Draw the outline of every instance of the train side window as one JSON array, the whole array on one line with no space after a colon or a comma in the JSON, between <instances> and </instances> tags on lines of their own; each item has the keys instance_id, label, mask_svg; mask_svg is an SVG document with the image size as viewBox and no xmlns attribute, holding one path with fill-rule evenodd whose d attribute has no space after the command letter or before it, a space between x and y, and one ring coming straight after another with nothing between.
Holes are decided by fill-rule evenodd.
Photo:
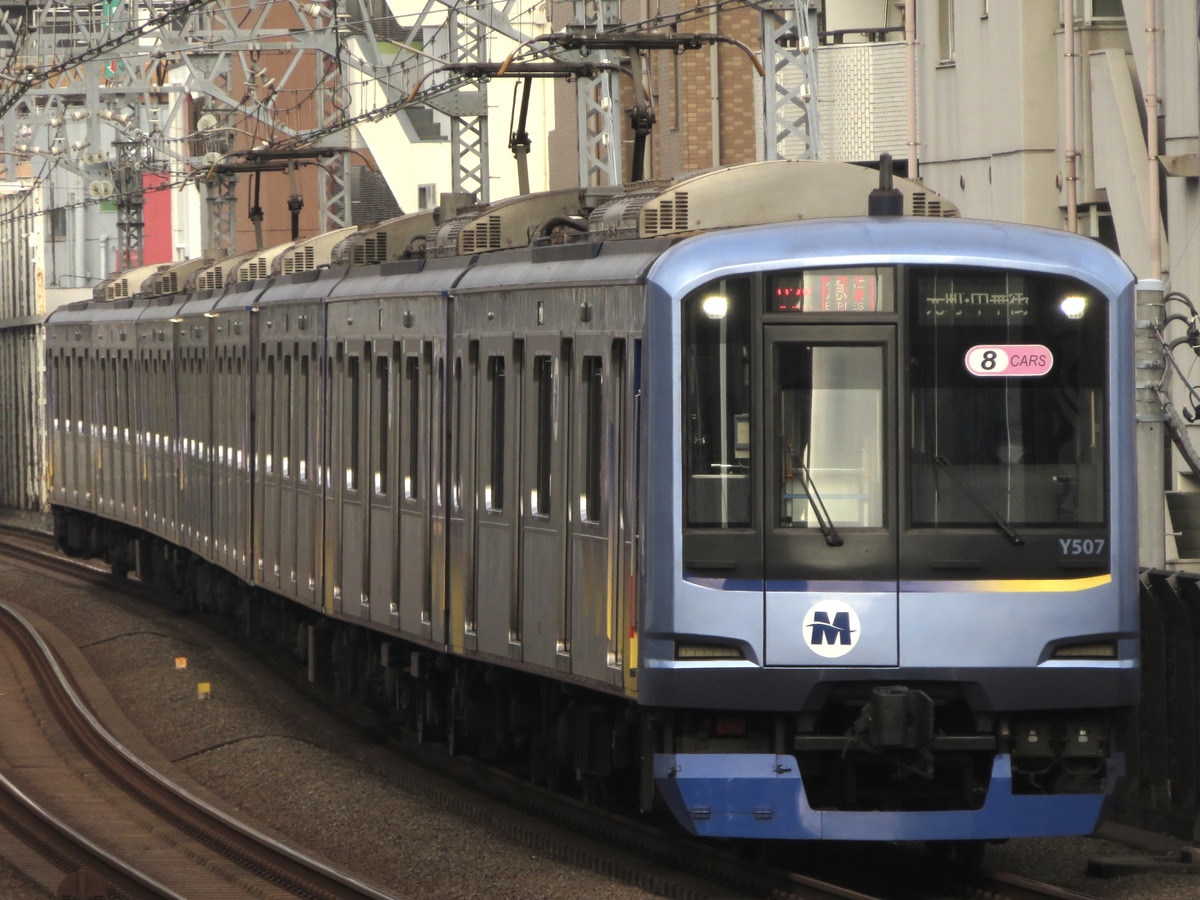
<instances>
[{"instance_id":1,"label":"train side window","mask_svg":"<svg viewBox=\"0 0 1200 900\"><path fill-rule=\"evenodd\" d=\"M419 356L406 356L405 365L405 379L407 398L407 414L404 421L406 444L406 461L404 471L404 492L406 501L417 499L419 492L419 457L421 433L420 426L421 369Z\"/></svg>"},{"instance_id":2,"label":"train side window","mask_svg":"<svg viewBox=\"0 0 1200 900\"><path fill-rule=\"evenodd\" d=\"M346 419L347 451L345 461L345 486L348 491L358 491L359 454L360 444L360 416L359 407L361 392L359 362L358 356L349 356L346 360L347 400Z\"/></svg>"},{"instance_id":3,"label":"train side window","mask_svg":"<svg viewBox=\"0 0 1200 900\"><path fill-rule=\"evenodd\" d=\"M267 363L267 382L266 389L268 401L267 414L267 420L265 424L266 448L265 470L268 475L273 474L276 449L275 442L275 424L277 420L275 356L268 350Z\"/></svg>"},{"instance_id":4,"label":"train side window","mask_svg":"<svg viewBox=\"0 0 1200 900\"><path fill-rule=\"evenodd\" d=\"M130 439L130 429L133 421L132 406L132 393L129 370L129 357L124 355L121 360L123 392L122 396L124 407L122 425L123 432L122 437L127 444Z\"/></svg>"},{"instance_id":5,"label":"train side window","mask_svg":"<svg viewBox=\"0 0 1200 900\"><path fill-rule=\"evenodd\" d=\"M484 492L486 510L498 512L503 511L505 480L504 462L505 438L505 398L506 384L505 359L501 356L493 356L488 359L487 376L490 387L491 403L490 466Z\"/></svg>"},{"instance_id":6,"label":"train side window","mask_svg":"<svg viewBox=\"0 0 1200 900\"><path fill-rule=\"evenodd\" d=\"M433 442L431 446L436 447L433 468L433 489L432 498L435 508L442 509L445 505L445 496L443 486L443 460L447 449L443 432L442 438ZM445 410L444 399L446 395L445 360L439 357L437 361L434 395L432 401L432 409ZM431 364L433 358L431 343L425 342L425 357L427 369ZM422 422L427 422L429 417L427 412L422 418Z\"/></svg>"},{"instance_id":7,"label":"train side window","mask_svg":"<svg viewBox=\"0 0 1200 900\"><path fill-rule=\"evenodd\" d=\"M683 347L682 364L683 392L682 428L685 522L689 528L726 529L751 526L752 435L751 398L751 343L752 301L748 278L718 280L691 293L682 304Z\"/></svg>"},{"instance_id":8,"label":"train side window","mask_svg":"<svg viewBox=\"0 0 1200 900\"><path fill-rule=\"evenodd\" d=\"M103 357L97 357L97 368L99 372L100 392L98 399L99 410L98 415L100 436L106 439L108 435L108 414L110 391L108 381L108 373L107 360Z\"/></svg>"},{"instance_id":9,"label":"train side window","mask_svg":"<svg viewBox=\"0 0 1200 900\"><path fill-rule=\"evenodd\" d=\"M283 440L282 455L280 462L282 479L288 480L291 476L292 439L292 429L290 411L294 409L293 402L293 369L292 356L290 352L283 357L283 408L286 412L281 423Z\"/></svg>"},{"instance_id":10,"label":"train side window","mask_svg":"<svg viewBox=\"0 0 1200 900\"><path fill-rule=\"evenodd\" d=\"M68 353L64 358L63 400L62 409L65 431L70 434L73 430L73 377L73 357Z\"/></svg>"},{"instance_id":11,"label":"train side window","mask_svg":"<svg viewBox=\"0 0 1200 900\"><path fill-rule=\"evenodd\" d=\"M381 353L376 360L375 372L376 386L376 419L377 439L375 448L376 456L374 467L374 493L379 496L386 496L388 492L389 435L391 430L389 389L390 385L390 357Z\"/></svg>"},{"instance_id":12,"label":"train side window","mask_svg":"<svg viewBox=\"0 0 1200 900\"><path fill-rule=\"evenodd\" d=\"M51 358L51 366L50 389L48 393L52 406L52 413L51 420L55 431L60 430L61 390L62 390L61 381L60 358L57 354Z\"/></svg>"},{"instance_id":13,"label":"train side window","mask_svg":"<svg viewBox=\"0 0 1200 900\"><path fill-rule=\"evenodd\" d=\"M86 411L86 383L85 376L88 357L86 351L83 356L78 359L76 368L75 401L76 431L79 435L84 435L84 419Z\"/></svg>"},{"instance_id":14,"label":"train side window","mask_svg":"<svg viewBox=\"0 0 1200 900\"><path fill-rule=\"evenodd\" d=\"M308 479L310 448L309 430L310 426L310 367L309 356L300 356L300 364L298 408L301 416L300 451L300 457L298 461L298 478L301 483L307 483Z\"/></svg>"},{"instance_id":15,"label":"train side window","mask_svg":"<svg viewBox=\"0 0 1200 900\"><path fill-rule=\"evenodd\" d=\"M74 389L73 380L73 357L67 353L64 358L64 376L62 386L62 414L64 422L65 431L70 434L73 430L73 403Z\"/></svg>"},{"instance_id":16,"label":"train side window","mask_svg":"<svg viewBox=\"0 0 1200 900\"><path fill-rule=\"evenodd\" d=\"M603 404L604 399L603 384L603 359L598 356L586 356L583 361L582 373L584 398L584 427L585 431L583 489L580 499L580 516L583 521L597 523L601 520L602 508L602 462L604 453Z\"/></svg>"},{"instance_id":17,"label":"train side window","mask_svg":"<svg viewBox=\"0 0 1200 900\"><path fill-rule=\"evenodd\" d=\"M533 376L536 387L536 447L534 492L529 500L532 515L545 517L551 515L552 501L552 467L554 439L554 401L555 393L553 356L535 356Z\"/></svg>"},{"instance_id":18,"label":"train side window","mask_svg":"<svg viewBox=\"0 0 1200 900\"><path fill-rule=\"evenodd\" d=\"M462 445L464 438L464 413L462 367L462 360L459 358L454 360L453 373L453 389L454 427L451 448L451 465L450 506L453 512L462 513L461 490L462 484Z\"/></svg>"},{"instance_id":19,"label":"train side window","mask_svg":"<svg viewBox=\"0 0 1200 900\"><path fill-rule=\"evenodd\" d=\"M237 413L239 422L244 423L247 419L245 406L246 402L246 389L243 383L245 362L245 351L243 350L235 359L235 364L237 383ZM239 438L236 453L236 466L240 471L244 466L245 428L243 423L237 436Z\"/></svg>"}]
</instances>

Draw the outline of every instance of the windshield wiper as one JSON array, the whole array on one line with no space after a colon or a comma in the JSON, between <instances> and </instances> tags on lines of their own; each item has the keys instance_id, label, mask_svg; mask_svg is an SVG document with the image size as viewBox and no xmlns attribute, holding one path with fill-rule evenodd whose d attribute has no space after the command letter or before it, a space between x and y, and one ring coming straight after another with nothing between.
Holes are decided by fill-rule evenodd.
<instances>
[{"instance_id":1,"label":"windshield wiper","mask_svg":"<svg viewBox=\"0 0 1200 900\"><path fill-rule=\"evenodd\" d=\"M943 469L947 474L969 499L973 501L978 508L988 515L993 522L1008 538L1015 545L1019 546L1024 544L1023 538L978 494L945 457L936 454L933 458L936 465Z\"/></svg>"},{"instance_id":2,"label":"windshield wiper","mask_svg":"<svg viewBox=\"0 0 1200 900\"><path fill-rule=\"evenodd\" d=\"M821 530L829 547L841 547L844 543L844 539L839 535L816 487L808 467L799 457L793 457L793 467L801 472L804 479L806 492L812 502L811 504Z\"/></svg>"}]
</instances>

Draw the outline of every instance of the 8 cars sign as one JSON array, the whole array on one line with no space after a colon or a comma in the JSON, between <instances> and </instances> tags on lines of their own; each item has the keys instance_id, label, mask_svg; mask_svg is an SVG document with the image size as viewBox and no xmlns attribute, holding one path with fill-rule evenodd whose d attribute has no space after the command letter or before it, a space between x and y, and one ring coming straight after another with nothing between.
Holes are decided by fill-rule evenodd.
<instances>
[{"instance_id":1,"label":"8 cars sign","mask_svg":"<svg viewBox=\"0 0 1200 900\"><path fill-rule=\"evenodd\" d=\"M1053 366L1053 355L1046 346L1035 344L1019 344L1015 345L976 345L968 350L965 357L966 368L972 374L979 377L1018 377L1039 376L1047 374Z\"/></svg>"}]
</instances>

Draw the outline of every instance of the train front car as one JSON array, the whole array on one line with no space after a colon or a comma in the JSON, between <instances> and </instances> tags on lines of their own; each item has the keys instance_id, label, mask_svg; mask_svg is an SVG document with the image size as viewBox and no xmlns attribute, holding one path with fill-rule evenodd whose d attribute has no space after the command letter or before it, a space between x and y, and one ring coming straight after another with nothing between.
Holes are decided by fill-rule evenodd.
<instances>
[{"instance_id":1,"label":"train front car","mask_svg":"<svg viewBox=\"0 0 1200 900\"><path fill-rule=\"evenodd\" d=\"M816 221L716 232L681 241L650 272L646 542L638 699L663 722L654 759L655 784L677 818L696 834L742 839L971 840L1093 832L1122 775L1121 728L1138 690L1137 577L1133 449L1132 275L1120 260L1094 241L1050 230L961 220L892 217Z\"/></svg>"}]
</instances>

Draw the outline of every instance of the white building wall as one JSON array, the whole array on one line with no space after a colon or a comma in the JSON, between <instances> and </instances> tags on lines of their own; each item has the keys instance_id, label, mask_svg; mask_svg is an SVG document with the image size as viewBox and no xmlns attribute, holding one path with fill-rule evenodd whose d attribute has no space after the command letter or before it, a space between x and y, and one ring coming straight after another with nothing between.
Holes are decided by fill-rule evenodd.
<instances>
[{"instance_id":1,"label":"white building wall","mask_svg":"<svg viewBox=\"0 0 1200 900\"><path fill-rule=\"evenodd\" d=\"M818 54L819 113L821 118L819 158L833 161L862 162L877 159L882 152L889 152L897 161L907 157L906 46L900 43L849 43L821 48ZM789 149L785 141L784 155L798 159L798 149Z\"/></svg>"},{"instance_id":2,"label":"white building wall","mask_svg":"<svg viewBox=\"0 0 1200 900\"><path fill-rule=\"evenodd\" d=\"M1181 173L1165 177L1164 201L1167 212L1166 226L1169 235L1174 238L1171 265L1167 273L1167 288L1181 290L1195 301L1200 300L1200 60L1198 56L1197 35L1200 31L1200 3L1170 2L1161 5L1161 94L1162 126L1166 170Z\"/></svg>"},{"instance_id":3,"label":"white building wall","mask_svg":"<svg viewBox=\"0 0 1200 900\"><path fill-rule=\"evenodd\" d=\"M964 215L1060 227L1057 104L1056 4L1047 0L1013 0L989 4L987 16L982 15L982 3L958 0L955 8L953 61L943 63L939 58L939 20L935 1L918 5L918 122L920 173L925 183L957 205Z\"/></svg>"}]
</instances>

